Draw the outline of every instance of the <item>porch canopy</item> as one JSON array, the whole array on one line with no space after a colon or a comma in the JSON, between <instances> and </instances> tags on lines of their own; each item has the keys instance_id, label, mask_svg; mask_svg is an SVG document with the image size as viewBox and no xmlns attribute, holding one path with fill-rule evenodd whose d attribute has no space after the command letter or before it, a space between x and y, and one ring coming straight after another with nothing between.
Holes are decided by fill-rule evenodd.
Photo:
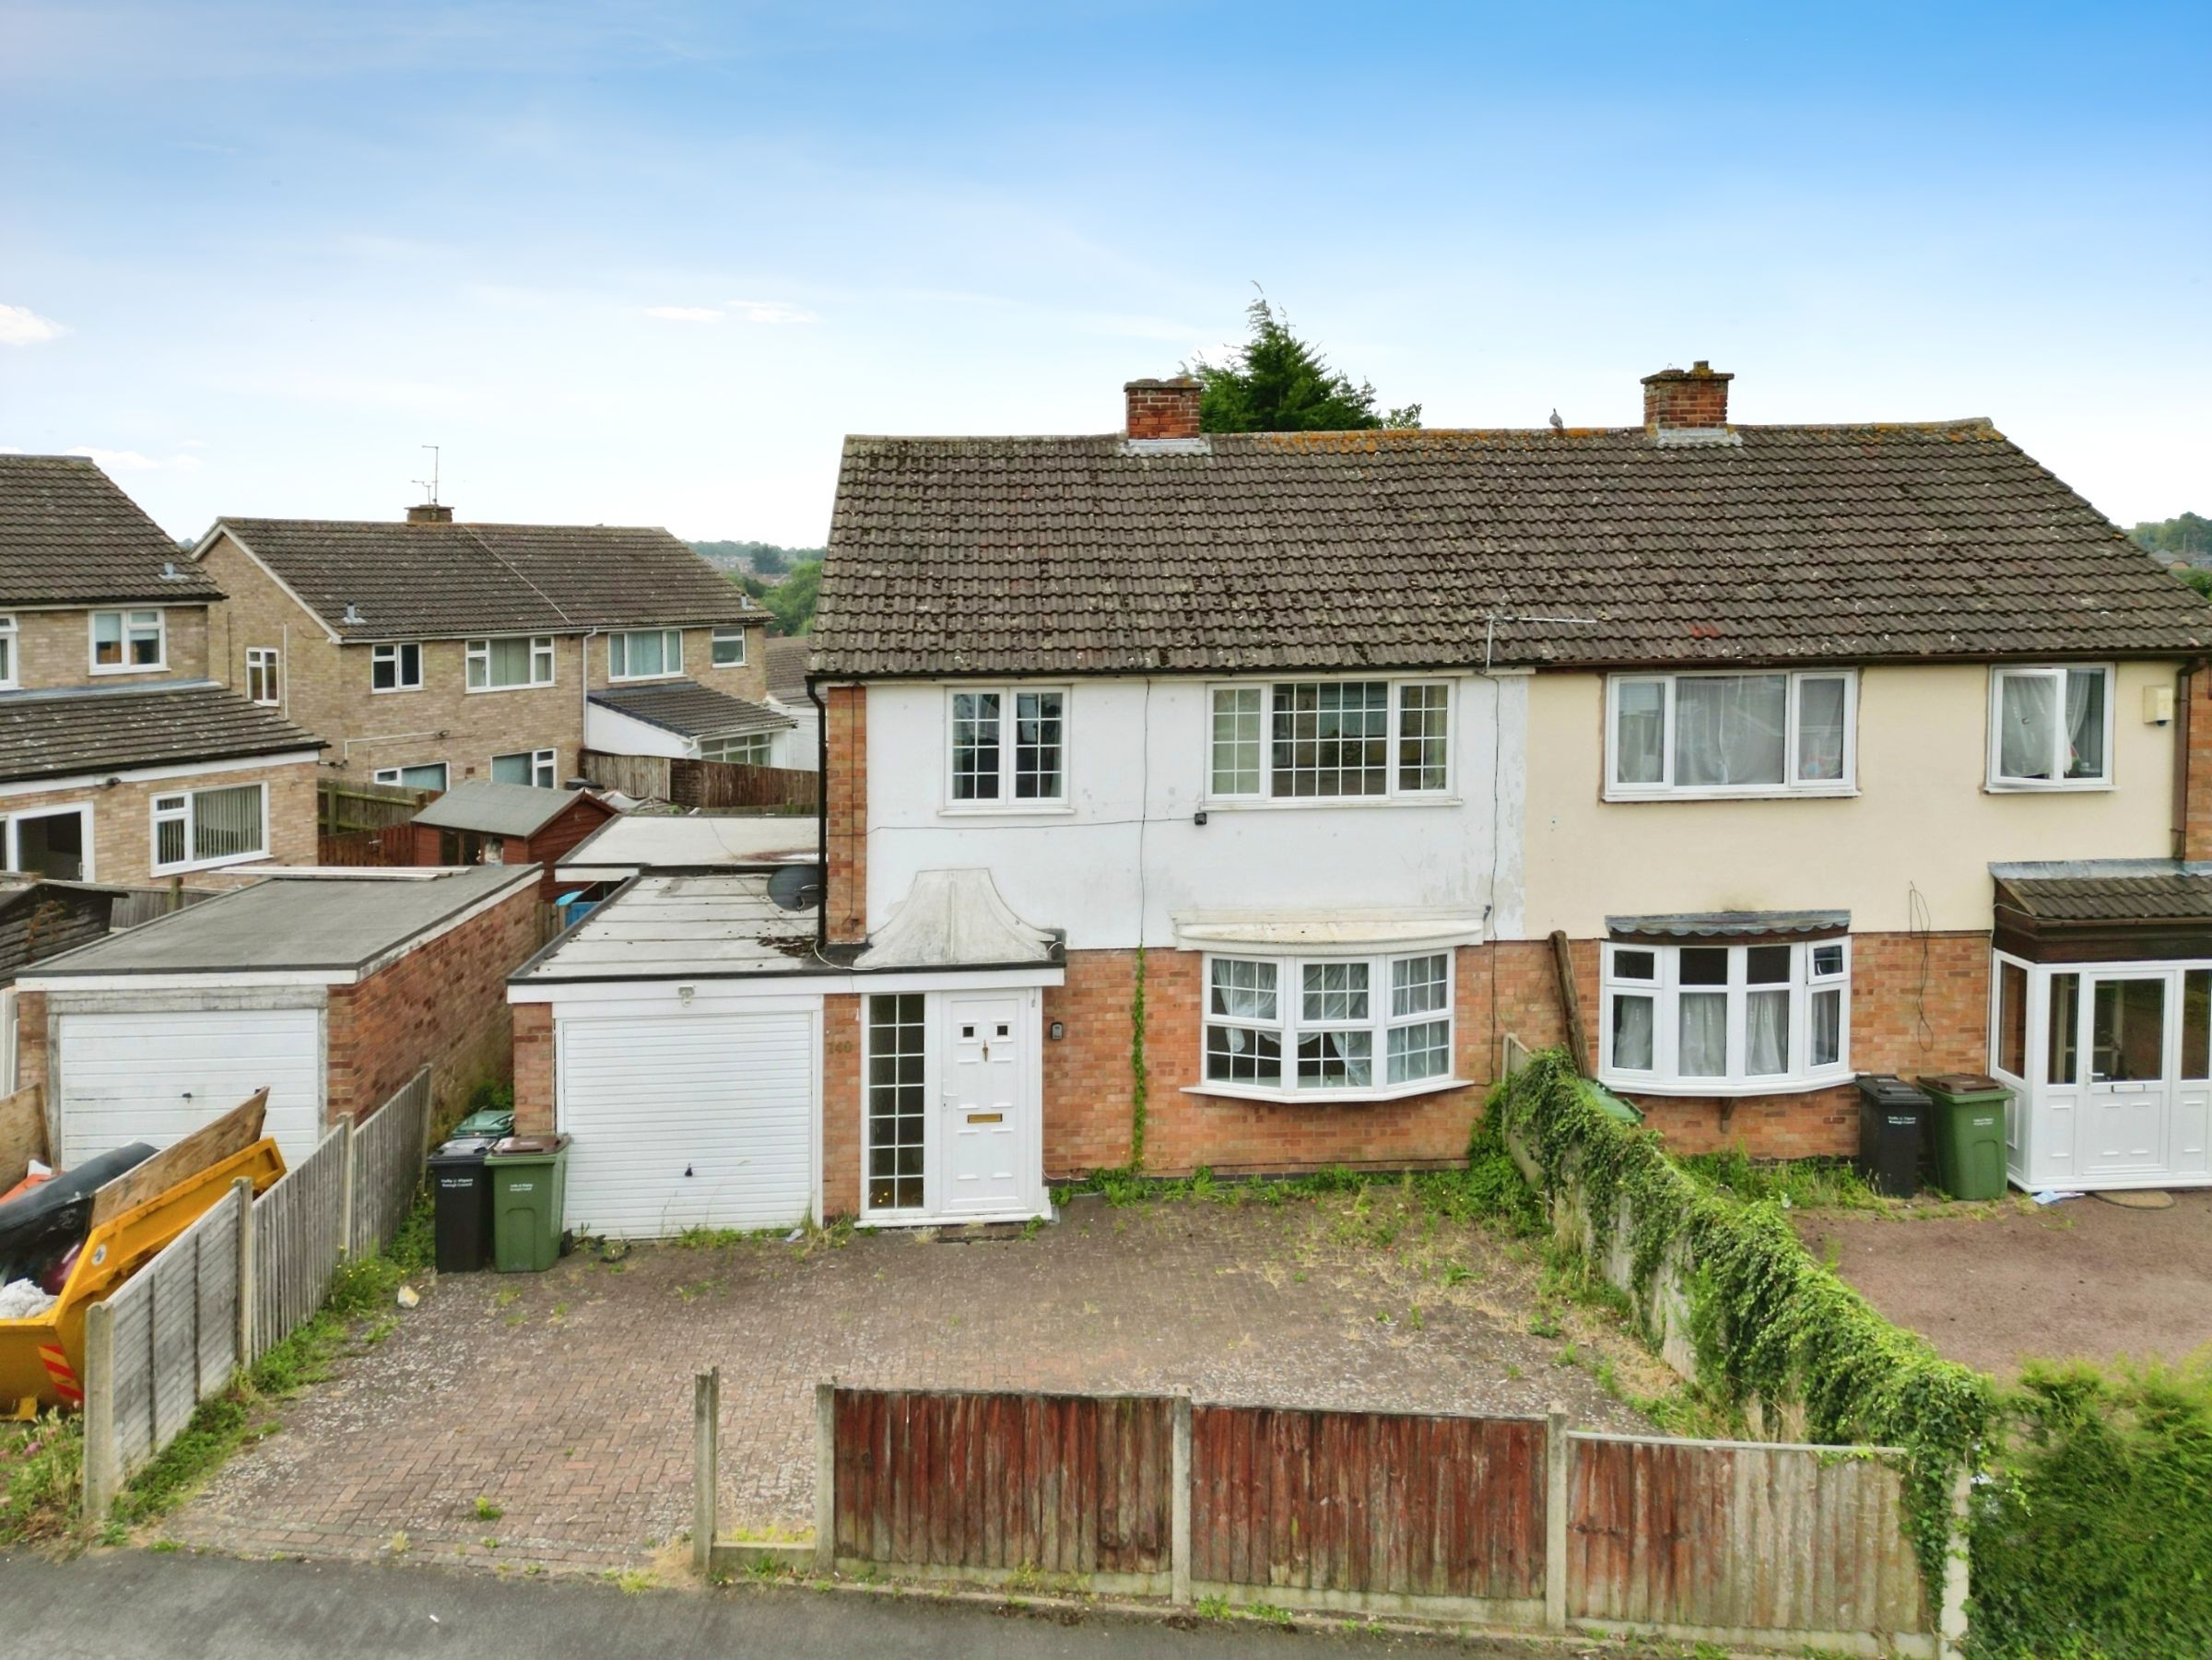
<instances>
[{"instance_id":1,"label":"porch canopy","mask_svg":"<svg viewBox=\"0 0 2212 1660\"><path fill-rule=\"evenodd\" d=\"M1994 934L1997 949L2031 962L2095 962L2212 959L2212 863L2145 859L1997 864L1990 867L1994 883Z\"/></svg>"}]
</instances>

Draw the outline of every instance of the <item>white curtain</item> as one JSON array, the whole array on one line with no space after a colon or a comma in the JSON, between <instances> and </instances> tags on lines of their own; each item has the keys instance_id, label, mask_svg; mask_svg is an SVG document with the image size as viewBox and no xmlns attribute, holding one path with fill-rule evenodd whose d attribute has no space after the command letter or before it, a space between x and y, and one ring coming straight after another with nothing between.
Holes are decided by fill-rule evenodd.
<instances>
[{"instance_id":1,"label":"white curtain","mask_svg":"<svg viewBox=\"0 0 2212 1660\"><path fill-rule=\"evenodd\" d=\"M1788 1071L1789 1045L1788 1015L1790 994L1787 989L1752 991L1747 994L1746 1014L1746 1074L1755 1076L1777 1075Z\"/></svg>"},{"instance_id":2,"label":"white curtain","mask_svg":"<svg viewBox=\"0 0 2212 1660\"><path fill-rule=\"evenodd\" d=\"M1846 682L1841 678L1805 678L1799 685L1798 744L1798 777L1805 781L1839 780L1842 777Z\"/></svg>"},{"instance_id":3,"label":"white curtain","mask_svg":"<svg viewBox=\"0 0 2212 1660\"><path fill-rule=\"evenodd\" d=\"M1616 994L1613 998L1612 1018L1612 1065L1628 1070L1652 1070L1654 1065L1653 1047L1653 999L1648 996Z\"/></svg>"},{"instance_id":4,"label":"white curtain","mask_svg":"<svg viewBox=\"0 0 2212 1660\"><path fill-rule=\"evenodd\" d=\"M1659 783L1663 781L1665 685L1662 681L1625 681L1618 685L1615 748L1618 783Z\"/></svg>"},{"instance_id":5,"label":"white curtain","mask_svg":"<svg viewBox=\"0 0 2212 1660\"><path fill-rule=\"evenodd\" d=\"M2000 707L1999 771L2008 778L2050 778L2058 720L2058 689L2053 677L2043 675L2014 675L2004 677Z\"/></svg>"},{"instance_id":6,"label":"white curtain","mask_svg":"<svg viewBox=\"0 0 2212 1660\"><path fill-rule=\"evenodd\" d=\"M1723 993L1683 993L1678 999L1679 1017L1677 1074L1684 1077L1720 1077L1726 1076L1726 995Z\"/></svg>"},{"instance_id":7,"label":"white curtain","mask_svg":"<svg viewBox=\"0 0 2212 1660\"><path fill-rule=\"evenodd\" d=\"M1675 783L1678 786L1708 786L1783 783L1788 678L1781 675L1686 677L1676 683Z\"/></svg>"},{"instance_id":8,"label":"white curtain","mask_svg":"<svg viewBox=\"0 0 2212 1660\"><path fill-rule=\"evenodd\" d=\"M2066 776L2077 778L2100 778L2103 773L2103 708L2105 676L2100 669L2069 671L2066 679L2066 728L2071 748Z\"/></svg>"}]
</instances>

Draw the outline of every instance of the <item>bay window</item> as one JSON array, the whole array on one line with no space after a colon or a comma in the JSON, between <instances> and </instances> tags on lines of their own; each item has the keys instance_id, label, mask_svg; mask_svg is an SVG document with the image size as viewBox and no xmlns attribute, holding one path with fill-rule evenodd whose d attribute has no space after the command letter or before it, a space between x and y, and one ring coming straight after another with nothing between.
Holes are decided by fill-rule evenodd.
<instances>
[{"instance_id":1,"label":"bay window","mask_svg":"<svg viewBox=\"0 0 2212 1660\"><path fill-rule=\"evenodd\" d=\"M94 674L124 673L165 667L165 615L159 609L98 611L90 613L91 670Z\"/></svg>"},{"instance_id":2,"label":"bay window","mask_svg":"<svg viewBox=\"0 0 2212 1660\"><path fill-rule=\"evenodd\" d=\"M1296 681L1217 686L1210 692L1209 799L1218 801L1419 797L1443 795L1451 786L1450 751L1451 687L1445 680L1300 680Z\"/></svg>"},{"instance_id":3,"label":"bay window","mask_svg":"<svg viewBox=\"0 0 2212 1660\"><path fill-rule=\"evenodd\" d=\"M1850 948L1847 936L1816 941L1675 944L1608 942L1602 947L1600 1047L1602 1081L1625 1089L1690 1094L1747 1094L1812 1087L1848 1079Z\"/></svg>"},{"instance_id":4,"label":"bay window","mask_svg":"<svg viewBox=\"0 0 2212 1660\"><path fill-rule=\"evenodd\" d=\"M1848 793L1855 778L1855 672L1816 670L1614 676L1608 680L1606 797L1613 799Z\"/></svg>"},{"instance_id":5,"label":"bay window","mask_svg":"<svg viewBox=\"0 0 2212 1660\"><path fill-rule=\"evenodd\" d=\"M155 796L152 803L153 854L154 872L186 869L266 854L265 787L256 783L198 789Z\"/></svg>"},{"instance_id":6,"label":"bay window","mask_svg":"<svg viewBox=\"0 0 2212 1660\"><path fill-rule=\"evenodd\" d=\"M681 673L681 632L676 629L614 632L607 637L609 678L625 679L665 677Z\"/></svg>"},{"instance_id":7,"label":"bay window","mask_svg":"<svg viewBox=\"0 0 2212 1660\"><path fill-rule=\"evenodd\" d=\"M2111 668L2103 665L2002 668L1992 671L1990 785L1993 789L2096 788L2109 785L2112 725Z\"/></svg>"},{"instance_id":8,"label":"bay window","mask_svg":"<svg viewBox=\"0 0 2212 1660\"><path fill-rule=\"evenodd\" d=\"M1206 957L1201 1091L1301 1095L1402 1093L1450 1084L1453 1080L1453 964L1450 951L1369 958Z\"/></svg>"},{"instance_id":9,"label":"bay window","mask_svg":"<svg viewBox=\"0 0 2212 1660\"><path fill-rule=\"evenodd\" d=\"M1065 802L1065 719L1067 693L1063 689L961 689L949 693L949 796L954 806L1058 806Z\"/></svg>"},{"instance_id":10,"label":"bay window","mask_svg":"<svg viewBox=\"0 0 2212 1660\"><path fill-rule=\"evenodd\" d=\"M483 638L465 642L466 689L473 692L554 684L554 643L551 636Z\"/></svg>"}]
</instances>

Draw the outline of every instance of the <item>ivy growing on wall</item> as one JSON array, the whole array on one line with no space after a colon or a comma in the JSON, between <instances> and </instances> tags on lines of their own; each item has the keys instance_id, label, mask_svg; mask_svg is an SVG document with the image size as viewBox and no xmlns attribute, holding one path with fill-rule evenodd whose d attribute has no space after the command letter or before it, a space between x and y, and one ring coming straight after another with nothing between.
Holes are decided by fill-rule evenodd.
<instances>
[{"instance_id":1,"label":"ivy growing on wall","mask_svg":"<svg viewBox=\"0 0 2212 1660\"><path fill-rule=\"evenodd\" d=\"M1130 1174L1140 1174L1144 1171L1148 1088L1148 1071L1147 1055L1146 994L1147 961L1145 948L1140 945L1135 952L1133 993L1131 1009L1132 1031L1131 1042L1132 1113L1130 1153L1127 1168Z\"/></svg>"}]
</instances>

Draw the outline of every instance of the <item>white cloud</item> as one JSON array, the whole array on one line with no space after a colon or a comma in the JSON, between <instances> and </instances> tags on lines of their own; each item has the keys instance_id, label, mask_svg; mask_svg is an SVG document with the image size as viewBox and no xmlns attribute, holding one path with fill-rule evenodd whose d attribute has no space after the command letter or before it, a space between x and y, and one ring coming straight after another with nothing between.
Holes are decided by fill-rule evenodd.
<instances>
[{"instance_id":1,"label":"white cloud","mask_svg":"<svg viewBox=\"0 0 2212 1660\"><path fill-rule=\"evenodd\" d=\"M660 320L685 323L711 323L722 320L722 312L711 307L664 305L644 308L644 315Z\"/></svg>"},{"instance_id":2,"label":"white cloud","mask_svg":"<svg viewBox=\"0 0 2212 1660\"><path fill-rule=\"evenodd\" d=\"M64 325L42 316L26 307L0 303L0 345L21 346L44 342L56 338L65 331Z\"/></svg>"},{"instance_id":3,"label":"white cloud","mask_svg":"<svg viewBox=\"0 0 2212 1660\"><path fill-rule=\"evenodd\" d=\"M736 299L725 302L731 310L739 313L747 322L761 324L780 324L811 323L819 320L818 313L782 302Z\"/></svg>"},{"instance_id":4,"label":"white cloud","mask_svg":"<svg viewBox=\"0 0 2212 1660\"><path fill-rule=\"evenodd\" d=\"M202 464L194 455L182 454L165 458L152 457L133 450L113 450L87 446L70 448L65 453L92 459L104 470L111 472L197 471Z\"/></svg>"}]
</instances>

